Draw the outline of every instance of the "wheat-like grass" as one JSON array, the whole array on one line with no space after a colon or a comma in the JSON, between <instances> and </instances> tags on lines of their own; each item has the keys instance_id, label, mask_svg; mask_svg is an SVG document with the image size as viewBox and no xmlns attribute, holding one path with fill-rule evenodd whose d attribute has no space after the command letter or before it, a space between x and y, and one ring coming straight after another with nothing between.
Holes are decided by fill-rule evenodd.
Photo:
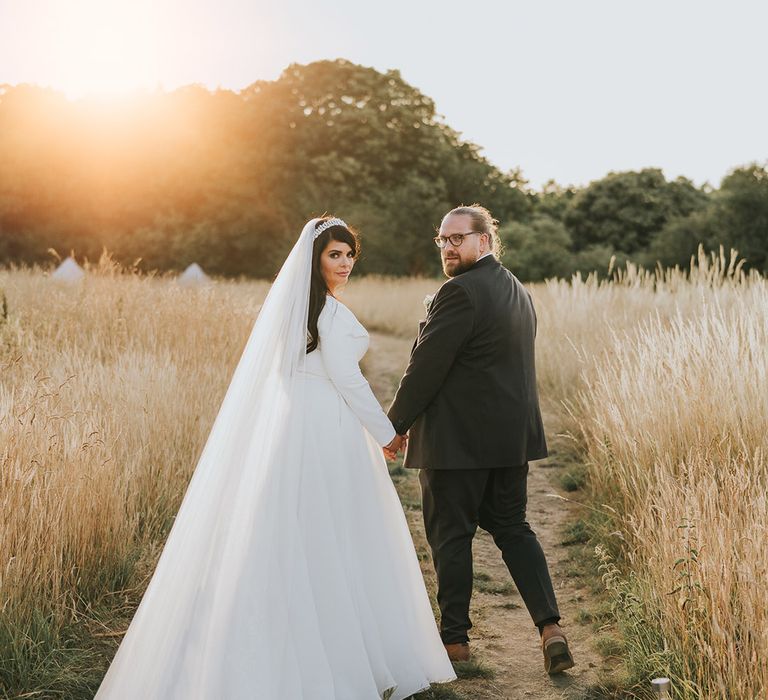
<instances>
[{"instance_id":1,"label":"wheat-like grass","mask_svg":"<svg viewBox=\"0 0 768 700\"><path fill-rule=\"evenodd\" d=\"M418 328L418 322L424 318L426 313L424 302L426 296L436 293L442 281L429 278L402 279L370 276L351 280L341 298L355 313L368 330L394 335L403 338L415 338Z\"/></svg>"},{"instance_id":2,"label":"wheat-like grass","mask_svg":"<svg viewBox=\"0 0 768 700\"><path fill-rule=\"evenodd\" d=\"M536 289L540 320L539 365L542 388L564 400L588 463L596 504L605 503L612 523L625 542L623 549L640 601L627 628L627 648L646 673L672 674L680 697L749 699L768 696L768 613L765 602L768 598L768 490L768 283L755 275L745 276L733 262L723 258L700 258L688 277L679 272L650 274L631 269L617 284L601 284L596 281L552 282ZM625 596L620 604L635 607Z\"/></svg>"},{"instance_id":3,"label":"wheat-like grass","mask_svg":"<svg viewBox=\"0 0 768 700\"><path fill-rule=\"evenodd\" d=\"M541 397L568 423L587 460L596 503L609 504L612 523L626 541L623 550L651 634L626 628L644 640L641 650L672 664L667 670L690 697L755 698L768 694L766 595L768 522L766 436L768 421L768 289L763 279L745 276L732 260L701 258L691 272L646 272L629 267L613 284L580 278L532 286L539 319L537 365ZM76 613L113 591L140 587L170 525L266 289L266 283L221 281L203 288L180 288L169 279L120 274L105 263L77 285L58 285L36 269L0 271L0 290L7 298L7 313L0 309L0 680L19 690L33 681L34 665ZM440 280L354 279L343 298L370 330L412 339L424 314L423 297L437 290Z\"/></svg>"},{"instance_id":4,"label":"wheat-like grass","mask_svg":"<svg viewBox=\"0 0 768 700\"><path fill-rule=\"evenodd\" d=\"M638 330L616 334L600 362L586 373L576 411L584 434L594 489L618 511L629 561L652 591L654 605L660 609L664 636L684 663L675 672L700 688L697 697L757 698L768 693L768 666L763 661L768 653L768 551L765 544L768 533L768 398L768 286L756 284L742 291L737 305L714 290L695 315L679 310L670 321L655 317L640 324Z\"/></svg>"},{"instance_id":5,"label":"wheat-like grass","mask_svg":"<svg viewBox=\"0 0 768 700\"><path fill-rule=\"evenodd\" d=\"M0 287L7 299L7 317L0 321L0 600L5 642L11 635L20 649L0 654L0 679L15 662L8 657L30 652L72 618L75 610L106 592L135 584L133 568L144 552L167 532L267 285L260 283L222 283L199 289L183 289L169 280L92 274L76 286L57 283L33 269L0 273Z\"/></svg>"}]
</instances>

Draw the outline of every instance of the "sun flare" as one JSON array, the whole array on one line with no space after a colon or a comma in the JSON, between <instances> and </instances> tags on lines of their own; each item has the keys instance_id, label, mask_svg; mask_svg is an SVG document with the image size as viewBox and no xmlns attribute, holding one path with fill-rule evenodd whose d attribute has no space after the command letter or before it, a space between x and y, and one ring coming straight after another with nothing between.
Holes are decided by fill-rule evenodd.
<instances>
[{"instance_id":1,"label":"sun flare","mask_svg":"<svg viewBox=\"0 0 768 700\"><path fill-rule=\"evenodd\" d=\"M53 84L71 97L119 95L137 90L156 87L160 79L158 21L155 6L146 0L77 0L67 4L51 3L49 19L53 28L51 52L56 72Z\"/></svg>"}]
</instances>

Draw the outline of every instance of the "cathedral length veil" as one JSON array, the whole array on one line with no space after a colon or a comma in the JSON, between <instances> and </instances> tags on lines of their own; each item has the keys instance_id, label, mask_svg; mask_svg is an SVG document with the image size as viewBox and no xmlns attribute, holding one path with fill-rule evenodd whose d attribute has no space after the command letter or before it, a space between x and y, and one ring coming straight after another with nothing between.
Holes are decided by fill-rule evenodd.
<instances>
[{"instance_id":1,"label":"cathedral length veil","mask_svg":"<svg viewBox=\"0 0 768 700\"><path fill-rule=\"evenodd\" d=\"M295 697L303 690L289 684L302 682L304 692L333 684L326 664L319 659L315 668L306 668L307 660L317 657L302 638L295 638L290 630L308 629L314 617L297 522L301 456L304 382L299 371L306 357L306 335L313 242L317 218L305 226L270 290L255 323L196 468L148 588L98 692L96 698L152 698Z\"/></svg>"}]
</instances>

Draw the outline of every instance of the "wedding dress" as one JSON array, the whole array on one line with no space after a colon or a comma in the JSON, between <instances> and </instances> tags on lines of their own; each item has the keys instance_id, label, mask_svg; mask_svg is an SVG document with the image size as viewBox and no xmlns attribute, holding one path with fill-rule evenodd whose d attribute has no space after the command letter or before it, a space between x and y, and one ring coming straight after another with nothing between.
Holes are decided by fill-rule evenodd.
<instances>
[{"instance_id":1,"label":"wedding dress","mask_svg":"<svg viewBox=\"0 0 768 700\"><path fill-rule=\"evenodd\" d=\"M306 326L310 269L315 220L308 222L263 305L192 478L150 584L96 696L97 700L374 700L381 698L401 700L435 683L456 678L438 634L407 523L380 449L396 435L357 364L369 346L368 334L349 309L329 295L318 322L319 346L306 355Z\"/></svg>"}]
</instances>

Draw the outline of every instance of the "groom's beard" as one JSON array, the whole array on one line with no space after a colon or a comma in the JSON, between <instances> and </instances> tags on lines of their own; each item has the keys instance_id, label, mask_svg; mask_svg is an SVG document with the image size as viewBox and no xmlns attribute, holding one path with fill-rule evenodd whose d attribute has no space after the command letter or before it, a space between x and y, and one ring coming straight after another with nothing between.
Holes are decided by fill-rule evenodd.
<instances>
[{"instance_id":1,"label":"groom's beard","mask_svg":"<svg viewBox=\"0 0 768 700\"><path fill-rule=\"evenodd\" d=\"M443 270L445 275L448 277L455 277L465 272L473 266L478 261L476 260L464 262L459 258L455 258L453 259L446 259L442 261ZM445 264L447 263L451 264L450 268Z\"/></svg>"}]
</instances>

